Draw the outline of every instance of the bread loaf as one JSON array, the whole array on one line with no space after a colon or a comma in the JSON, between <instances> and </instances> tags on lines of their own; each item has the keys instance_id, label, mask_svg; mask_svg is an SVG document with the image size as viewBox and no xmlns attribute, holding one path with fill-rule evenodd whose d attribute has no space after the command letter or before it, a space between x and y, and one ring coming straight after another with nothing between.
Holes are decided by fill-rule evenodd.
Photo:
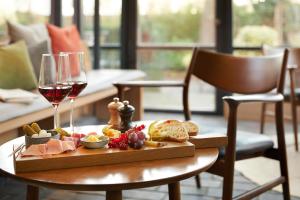
<instances>
[{"instance_id":1,"label":"bread loaf","mask_svg":"<svg viewBox=\"0 0 300 200\"><path fill-rule=\"evenodd\" d=\"M183 123L177 120L167 120L163 121L156 121L151 124L149 128L149 135L152 140L160 141L164 140L180 142L184 142L188 140L189 139L189 135L187 130Z\"/></svg>"},{"instance_id":2,"label":"bread loaf","mask_svg":"<svg viewBox=\"0 0 300 200\"><path fill-rule=\"evenodd\" d=\"M196 125L197 124L191 121L186 121L184 122L183 123L183 124L186 128L188 132L189 136L196 136L198 134L199 130L198 126Z\"/></svg>"}]
</instances>

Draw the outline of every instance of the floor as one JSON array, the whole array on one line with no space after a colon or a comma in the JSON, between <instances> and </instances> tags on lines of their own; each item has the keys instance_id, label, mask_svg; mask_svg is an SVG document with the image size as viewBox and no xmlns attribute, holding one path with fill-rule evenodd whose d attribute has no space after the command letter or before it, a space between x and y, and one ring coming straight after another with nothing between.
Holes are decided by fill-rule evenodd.
<instances>
[{"instance_id":1,"label":"floor","mask_svg":"<svg viewBox=\"0 0 300 200\"><path fill-rule=\"evenodd\" d=\"M202 188L198 189L196 188L194 178L187 179L181 182L181 188L182 200L195 200L193 199L211 200L220 199L222 192L222 178L206 173L201 174ZM74 192L42 188L40 194L40 199L45 200L98 200L105 199L105 192ZM159 186L157 187L147 188L135 190L128 190L123 192L124 200L167 200L168 198L166 186ZM25 191L26 186L22 183L6 178L0 177L0 200L14 200L25 199L26 189ZM257 185L237 171L236 170L235 175L234 194L240 194L256 186ZM226 123L222 117L204 116L193 116L193 120L204 126L223 127ZM150 113L146 113L145 119L182 119L182 115L167 114L163 113L159 114ZM281 193L276 191L270 191L255 199L260 200L279 200L283 199ZM258 124L254 122L241 122L239 128L246 130L258 128ZM77 123L79 125L85 125L99 123L93 118L86 118ZM274 129L271 124L267 124L267 132L271 133ZM286 128L287 132L291 130L290 124ZM300 200L300 198L293 197L292 200Z\"/></svg>"}]
</instances>

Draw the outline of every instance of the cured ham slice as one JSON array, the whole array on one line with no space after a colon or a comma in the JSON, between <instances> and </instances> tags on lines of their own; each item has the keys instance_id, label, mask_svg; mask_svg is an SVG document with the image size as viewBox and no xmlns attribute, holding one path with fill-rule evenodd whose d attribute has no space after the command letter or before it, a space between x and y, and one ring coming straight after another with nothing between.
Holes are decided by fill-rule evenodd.
<instances>
[{"instance_id":1,"label":"cured ham slice","mask_svg":"<svg viewBox=\"0 0 300 200\"><path fill-rule=\"evenodd\" d=\"M25 150L27 151L22 152L22 155L27 156L33 155L40 156L45 155L47 151L46 144L40 144L38 145L32 145L27 149Z\"/></svg>"},{"instance_id":2,"label":"cured ham slice","mask_svg":"<svg viewBox=\"0 0 300 200\"><path fill-rule=\"evenodd\" d=\"M76 149L75 145L73 141L64 141L63 143L62 141L63 152L68 151L72 151Z\"/></svg>"},{"instance_id":3,"label":"cured ham slice","mask_svg":"<svg viewBox=\"0 0 300 200\"><path fill-rule=\"evenodd\" d=\"M49 140L47 143L47 154L59 154L65 151L63 149L62 141L53 139L54 140Z\"/></svg>"},{"instance_id":4,"label":"cured ham slice","mask_svg":"<svg viewBox=\"0 0 300 200\"><path fill-rule=\"evenodd\" d=\"M53 155L62 153L66 151L73 151L76 149L75 145L73 141L63 141L55 139L51 139L45 144L40 144L32 145L23 152L20 154L23 156L38 156Z\"/></svg>"}]
</instances>

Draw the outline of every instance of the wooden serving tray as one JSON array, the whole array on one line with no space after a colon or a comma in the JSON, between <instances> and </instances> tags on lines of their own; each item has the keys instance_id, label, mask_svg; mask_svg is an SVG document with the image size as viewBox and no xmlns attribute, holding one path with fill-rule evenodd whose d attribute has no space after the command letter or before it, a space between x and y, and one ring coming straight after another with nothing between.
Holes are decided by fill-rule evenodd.
<instances>
[{"instance_id":1,"label":"wooden serving tray","mask_svg":"<svg viewBox=\"0 0 300 200\"><path fill-rule=\"evenodd\" d=\"M194 144L196 149L205 148L219 148L227 146L228 142L228 139L226 135L222 134L200 134L196 136L190 136L189 141L190 142Z\"/></svg>"},{"instance_id":2,"label":"wooden serving tray","mask_svg":"<svg viewBox=\"0 0 300 200\"><path fill-rule=\"evenodd\" d=\"M15 158L15 171L20 173L21 172L28 172L49 170L69 168L103 165L115 164L132 162L176 158L183 157L194 156L195 150L195 145L189 142L182 143L168 142L168 145L163 147L145 147L140 150L128 149L130 150L108 149L87 149L83 147L79 147L76 151L70 152L65 153L57 155L53 155L45 157L21 157L19 156Z\"/></svg>"}]
</instances>

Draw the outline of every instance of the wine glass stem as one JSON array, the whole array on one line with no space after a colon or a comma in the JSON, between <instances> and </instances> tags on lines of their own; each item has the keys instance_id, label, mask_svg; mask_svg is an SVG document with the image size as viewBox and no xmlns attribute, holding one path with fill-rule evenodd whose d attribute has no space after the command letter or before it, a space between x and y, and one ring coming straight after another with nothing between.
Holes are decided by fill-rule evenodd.
<instances>
[{"instance_id":1,"label":"wine glass stem","mask_svg":"<svg viewBox=\"0 0 300 200\"><path fill-rule=\"evenodd\" d=\"M70 102L71 106L70 115L70 125L71 133L74 133L74 128L73 115L74 105L75 99L73 98L71 98Z\"/></svg>"},{"instance_id":2,"label":"wine glass stem","mask_svg":"<svg viewBox=\"0 0 300 200\"><path fill-rule=\"evenodd\" d=\"M59 120L58 122L59 119L57 109L58 111L58 104L54 104L53 107L54 105L54 129L58 128L59 126Z\"/></svg>"}]
</instances>

